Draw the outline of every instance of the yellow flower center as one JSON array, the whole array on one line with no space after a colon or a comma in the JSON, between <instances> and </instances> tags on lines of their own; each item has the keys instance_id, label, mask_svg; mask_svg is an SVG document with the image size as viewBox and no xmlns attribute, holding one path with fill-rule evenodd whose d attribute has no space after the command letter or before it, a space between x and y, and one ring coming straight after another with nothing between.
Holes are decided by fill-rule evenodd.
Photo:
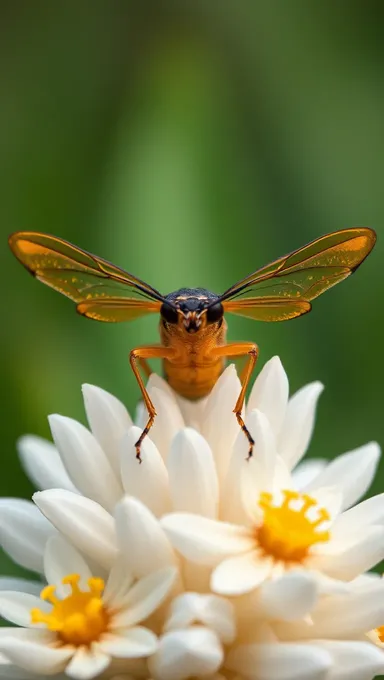
<instances>
[{"instance_id":1,"label":"yellow flower center","mask_svg":"<svg viewBox=\"0 0 384 680\"><path fill-rule=\"evenodd\" d=\"M310 547L317 543L329 541L330 535L329 531L319 531L319 526L330 518L326 509L321 507L314 509L318 502L310 496L290 490L283 490L283 499L280 505L273 505L273 498L271 493L264 492L260 494L259 503L264 512L263 523L257 528L256 533L257 540L264 553L279 561L292 562L296 563L301 562L307 557Z\"/></svg>"},{"instance_id":2,"label":"yellow flower center","mask_svg":"<svg viewBox=\"0 0 384 680\"><path fill-rule=\"evenodd\" d=\"M41 591L41 599L51 602L53 608L48 614L36 608L31 610L31 623L44 623L48 629L57 633L60 641L65 644L71 644L76 646L87 645L99 639L100 635L108 629L109 617L102 598L102 594L104 590L104 581L100 578L88 578L88 591L80 590L79 585L80 576L76 573L63 578L62 583L71 587L71 594L60 600L55 594L55 586L49 585Z\"/></svg>"},{"instance_id":3,"label":"yellow flower center","mask_svg":"<svg viewBox=\"0 0 384 680\"><path fill-rule=\"evenodd\" d=\"M380 642L384 644L384 626L382 626L380 627L375 629L375 632Z\"/></svg>"}]
</instances>

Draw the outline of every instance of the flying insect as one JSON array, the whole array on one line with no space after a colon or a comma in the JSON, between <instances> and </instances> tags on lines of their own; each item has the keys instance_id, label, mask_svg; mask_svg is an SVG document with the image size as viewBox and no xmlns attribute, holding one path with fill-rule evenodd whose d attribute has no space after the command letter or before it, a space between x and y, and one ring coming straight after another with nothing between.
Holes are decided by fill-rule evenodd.
<instances>
[{"instance_id":1,"label":"flying insect","mask_svg":"<svg viewBox=\"0 0 384 680\"><path fill-rule=\"evenodd\" d=\"M71 244L60 238L36 232L16 232L9 237L9 245L15 256L35 278L73 300L79 314L102 322L125 322L152 313L160 314L159 332L161 343L153 345L138 347L131 350L129 360L143 397L148 413L148 420L136 444L136 456L140 462L141 443L154 423L156 411L144 384L140 369L150 376L148 359L157 358L162 359L165 378L176 393L190 400L198 400L208 395L224 368L226 359L230 357L247 357L241 379L241 390L233 410L249 444L249 458L253 451L254 441L242 418L242 410L247 388L258 357L258 346L252 342L226 342L227 325L225 315L230 313L265 322L289 320L310 312L312 300L353 273L370 253L376 242L376 233L370 228L351 228L328 234L254 272L219 295L203 288L183 288L164 296L151 286L116 266Z\"/></svg>"}]
</instances>

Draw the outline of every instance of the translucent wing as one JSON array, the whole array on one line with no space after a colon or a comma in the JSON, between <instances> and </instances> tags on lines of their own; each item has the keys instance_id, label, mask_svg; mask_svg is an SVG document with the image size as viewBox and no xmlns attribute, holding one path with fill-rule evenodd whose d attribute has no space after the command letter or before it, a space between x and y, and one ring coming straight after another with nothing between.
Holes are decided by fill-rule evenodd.
<instances>
[{"instance_id":1,"label":"translucent wing","mask_svg":"<svg viewBox=\"0 0 384 680\"><path fill-rule=\"evenodd\" d=\"M142 300L113 298L83 302L77 305L77 310L80 314L92 319L105 322L121 322L130 321L150 313L159 313L161 304L159 302Z\"/></svg>"},{"instance_id":2,"label":"translucent wing","mask_svg":"<svg viewBox=\"0 0 384 680\"><path fill-rule=\"evenodd\" d=\"M303 300L289 300L265 297L267 298L249 298L224 302L223 304L225 312L233 313L260 321L282 321L298 317L310 311L311 309L311 303Z\"/></svg>"},{"instance_id":3,"label":"translucent wing","mask_svg":"<svg viewBox=\"0 0 384 680\"><path fill-rule=\"evenodd\" d=\"M144 314L159 311L163 298L160 293L144 282L121 269L102 259L84 251L59 238L35 232L17 232L9 237L10 247L17 258L37 279L78 303L79 312L96 319L96 317L91 304L88 311L81 303L96 303L100 320L111 321L128 320ZM102 307L106 308L104 316L109 318L102 318ZM127 310L124 318L123 308Z\"/></svg>"},{"instance_id":4,"label":"translucent wing","mask_svg":"<svg viewBox=\"0 0 384 680\"><path fill-rule=\"evenodd\" d=\"M354 272L367 256L375 245L376 235L373 230L366 228L354 228L331 233L276 261L252 274L229 289L220 297L227 311L257 319L268 320L281 320L298 316L299 307L291 306L292 301L309 302ZM284 309L280 302L286 303L285 312L280 315L279 311ZM303 307L301 313L310 310ZM271 315L268 319L268 307Z\"/></svg>"}]
</instances>

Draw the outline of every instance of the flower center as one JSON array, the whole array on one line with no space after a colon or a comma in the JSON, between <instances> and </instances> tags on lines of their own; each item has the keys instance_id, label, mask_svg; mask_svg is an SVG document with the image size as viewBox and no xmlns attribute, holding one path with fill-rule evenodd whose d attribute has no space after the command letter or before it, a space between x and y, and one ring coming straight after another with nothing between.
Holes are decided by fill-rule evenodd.
<instances>
[{"instance_id":1,"label":"flower center","mask_svg":"<svg viewBox=\"0 0 384 680\"><path fill-rule=\"evenodd\" d=\"M31 610L31 623L44 623L48 629L57 633L60 640L63 644L82 645L88 645L99 639L100 635L108 629L109 617L104 605L102 595L104 588L104 581L100 578L88 578L89 591L81 591L78 585L80 577L77 573L63 577L62 583L71 587L71 594L60 600L55 594L55 586L49 585L41 591L41 599L48 601L53 605L49 614L36 608Z\"/></svg>"},{"instance_id":2,"label":"flower center","mask_svg":"<svg viewBox=\"0 0 384 680\"><path fill-rule=\"evenodd\" d=\"M280 561L291 562L302 562L308 554L310 547L316 543L329 541L330 535L329 531L319 530L320 524L330 519L327 509L317 506L317 501L307 494L301 494L292 490L283 490L283 499L280 505L273 505L273 497L271 493L264 492L260 494L259 503L264 512L263 522L256 530L257 540L264 553Z\"/></svg>"}]
</instances>

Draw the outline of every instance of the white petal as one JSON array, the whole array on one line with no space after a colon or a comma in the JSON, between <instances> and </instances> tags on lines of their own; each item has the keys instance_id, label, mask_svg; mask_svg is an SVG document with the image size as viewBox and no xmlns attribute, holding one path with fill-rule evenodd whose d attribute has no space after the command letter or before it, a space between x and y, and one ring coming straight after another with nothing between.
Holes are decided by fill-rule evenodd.
<instances>
[{"instance_id":1,"label":"white petal","mask_svg":"<svg viewBox=\"0 0 384 680\"><path fill-rule=\"evenodd\" d=\"M359 590L363 585L370 585L374 582L380 582L382 577L378 573L372 572L369 572L362 574L349 583L349 588L352 593L355 589Z\"/></svg>"},{"instance_id":2,"label":"white petal","mask_svg":"<svg viewBox=\"0 0 384 680\"><path fill-rule=\"evenodd\" d=\"M318 605L311 616L312 621L309 625L306 621L291 622L288 627L285 623L282 630L278 624L273 624L278 636L283 635L285 639L332 639L336 638L349 639L361 639L366 632L382 625L384 618L384 584L383 579L370 579L370 583L356 586L349 584L350 592L338 595L320 598Z\"/></svg>"},{"instance_id":3,"label":"white petal","mask_svg":"<svg viewBox=\"0 0 384 680\"><path fill-rule=\"evenodd\" d=\"M190 592L178 596L172 600L169 616L164 627L165 632L189 627L197 624L204 625L213 630L221 641L225 644L230 644L234 641L236 633L236 627L233 604L230 601L218 596L210 594L201 594Z\"/></svg>"},{"instance_id":4,"label":"white petal","mask_svg":"<svg viewBox=\"0 0 384 680\"><path fill-rule=\"evenodd\" d=\"M260 372L254 384L250 394L247 407L249 412L256 408L263 413L267 418L275 434L278 435L283 423L288 402L289 387L287 375L278 356L274 356L266 363Z\"/></svg>"},{"instance_id":5,"label":"white petal","mask_svg":"<svg viewBox=\"0 0 384 680\"><path fill-rule=\"evenodd\" d=\"M332 537L337 538L344 536L352 530L357 532L372 524L381 526L384 522L384 494L380 494L366 500L343 513L338 517L332 527Z\"/></svg>"},{"instance_id":6,"label":"white petal","mask_svg":"<svg viewBox=\"0 0 384 680\"><path fill-rule=\"evenodd\" d=\"M339 456L328 464L321 474L317 478L311 482L307 488L309 490L322 486L333 485L337 485L343 494L343 510L356 503L366 492L373 480L380 456L380 448L377 443L372 442L368 444L352 451Z\"/></svg>"},{"instance_id":7,"label":"white petal","mask_svg":"<svg viewBox=\"0 0 384 680\"><path fill-rule=\"evenodd\" d=\"M159 390L164 393L173 401L177 404L177 396L172 389L167 381L156 373L151 373L146 386L147 391L151 392L154 388Z\"/></svg>"},{"instance_id":8,"label":"white petal","mask_svg":"<svg viewBox=\"0 0 384 680\"><path fill-rule=\"evenodd\" d=\"M289 469L286 463L280 455L276 455L274 474L273 487L275 492L281 491L283 489L290 489L294 488L291 474Z\"/></svg>"},{"instance_id":9,"label":"white petal","mask_svg":"<svg viewBox=\"0 0 384 680\"><path fill-rule=\"evenodd\" d=\"M338 548L337 541L328 544L324 544L328 554L320 554L321 548L319 544L318 550L318 554L314 555L312 565L316 568L334 578L342 580L352 580L365 571L369 570L384 558L384 527L371 526L366 528L361 537L356 537L356 541L339 553L337 552ZM330 551L334 544L335 552L333 555Z\"/></svg>"},{"instance_id":10,"label":"white petal","mask_svg":"<svg viewBox=\"0 0 384 680\"><path fill-rule=\"evenodd\" d=\"M178 432L173 439L169 456L167 461L173 510L194 513L212 518L217 517L218 501L218 481L212 452L206 440L197 432L189 427Z\"/></svg>"},{"instance_id":11,"label":"white petal","mask_svg":"<svg viewBox=\"0 0 384 680\"><path fill-rule=\"evenodd\" d=\"M150 438L155 444L163 459L166 460L169 452L171 442L174 436L180 429L184 427L184 422L179 408L174 398L172 398L162 390L158 389L157 387L149 388L149 393L155 407L157 415L153 426L150 431ZM147 419L147 414L144 415Z\"/></svg>"},{"instance_id":12,"label":"white petal","mask_svg":"<svg viewBox=\"0 0 384 680\"><path fill-rule=\"evenodd\" d=\"M0 626L0 638L3 639L11 637L18 640L37 643L41 645L52 645L56 640L56 634L44 628L39 628L36 624L33 628L29 628ZM5 656L0 653L0 668Z\"/></svg>"},{"instance_id":13,"label":"white petal","mask_svg":"<svg viewBox=\"0 0 384 680\"><path fill-rule=\"evenodd\" d=\"M331 655L333 662L333 667L326 680L372 680L374 676L380 673L384 670L384 657L383 652L368 642L356 641L343 641L326 640L313 643L318 647L325 650Z\"/></svg>"},{"instance_id":14,"label":"white petal","mask_svg":"<svg viewBox=\"0 0 384 680\"><path fill-rule=\"evenodd\" d=\"M314 633L319 638L340 638L347 639L360 638L367 631L381 626L384 620L384 584L383 579L371 579L356 585L350 583L350 592L347 596L342 595L321 599L314 615L312 629L309 634L312 638Z\"/></svg>"},{"instance_id":15,"label":"white petal","mask_svg":"<svg viewBox=\"0 0 384 680\"><path fill-rule=\"evenodd\" d=\"M276 643L277 644L258 644L242 645L234 649L229 655L226 664L230 669L252 680L322 680L328 677L328 671L331 666L331 656L325 651L309 645Z\"/></svg>"},{"instance_id":16,"label":"white petal","mask_svg":"<svg viewBox=\"0 0 384 680\"><path fill-rule=\"evenodd\" d=\"M303 571L296 571L287 573L281 577L272 581L267 581L262 585L260 595L260 605L266 618L271 619L277 619L289 621L305 617L314 607L317 601L318 595L318 590L316 582L313 577Z\"/></svg>"},{"instance_id":17,"label":"white petal","mask_svg":"<svg viewBox=\"0 0 384 680\"><path fill-rule=\"evenodd\" d=\"M8 637L0 637L0 652L4 653L9 661L33 673L40 673L44 675L48 675L60 672L65 668L67 662L73 654L73 649L69 647L57 648L50 647L43 643L36 642L32 639L19 639L11 635ZM32 633L34 631L27 631Z\"/></svg>"},{"instance_id":18,"label":"white petal","mask_svg":"<svg viewBox=\"0 0 384 680\"><path fill-rule=\"evenodd\" d=\"M137 404L135 413L134 424L143 429L147 421L148 417L148 413L143 402L139 401Z\"/></svg>"},{"instance_id":19,"label":"white petal","mask_svg":"<svg viewBox=\"0 0 384 680\"><path fill-rule=\"evenodd\" d=\"M360 636L367 631L382 625L384 618L384 584L382 579L372 580L370 584L364 584L347 596L337 596L322 599L314 617L314 623L315 633L318 638L323 637L335 638L340 637L346 639Z\"/></svg>"},{"instance_id":20,"label":"white petal","mask_svg":"<svg viewBox=\"0 0 384 680\"><path fill-rule=\"evenodd\" d=\"M336 580L331 577L329 577L325 574L318 571L312 571L308 570L307 574L314 579L317 585L318 595L338 595L342 594L347 595L351 592L351 582L347 582Z\"/></svg>"},{"instance_id":21,"label":"white petal","mask_svg":"<svg viewBox=\"0 0 384 680\"><path fill-rule=\"evenodd\" d=\"M92 434L80 423L72 419L58 415L50 415L49 422L55 443L60 452L63 461L68 473L78 489L86 496L97 502L111 512L122 495L122 489L103 450Z\"/></svg>"},{"instance_id":22,"label":"white petal","mask_svg":"<svg viewBox=\"0 0 384 680\"><path fill-rule=\"evenodd\" d=\"M54 528L34 505L29 500L1 498L0 503L0 541L3 548L15 562L30 570L42 573L43 569L43 555L46 543L49 537L56 533Z\"/></svg>"},{"instance_id":23,"label":"white petal","mask_svg":"<svg viewBox=\"0 0 384 680\"><path fill-rule=\"evenodd\" d=\"M147 507L138 500L131 497L125 497L118 505L115 513L117 537L119 548L129 571L138 579L164 567L173 566L176 560L172 547L158 521Z\"/></svg>"},{"instance_id":24,"label":"white petal","mask_svg":"<svg viewBox=\"0 0 384 680\"><path fill-rule=\"evenodd\" d=\"M272 573L272 560L267 557L257 555L255 551L235 557L227 559L220 563L215 569L212 574L211 581L211 587L214 592L224 595L240 595L251 591L261 584Z\"/></svg>"},{"instance_id":25,"label":"white petal","mask_svg":"<svg viewBox=\"0 0 384 680\"><path fill-rule=\"evenodd\" d=\"M132 421L124 405L114 396L108 392L96 386L85 383L82 387L85 408L89 425L93 434L101 446L107 456L117 478L119 478L120 472L119 446L122 439L125 434L132 426Z\"/></svg>"},{"instance_id":26,"label":"white petal","mask_svg":"<svg viewBox=\"0 0 384 680\"><path fill-rule=\"evenodd\" d=\"M120 450L122 480L125 492L141 500L157 517L170 510L168 475L164 462L154 443L147 436L143 441L141 449L141 464L136 458L135 444L139 438L142 431L139 427L132 427L121 441Z\"/></svg>"},{"instance_id":27,"label":"white petal","mask_svg":"<svg viewBox=\"0 0 384 680\"><path fill-rule=\"evenodd\" d=\"M305 386L295 393L289 401L284 422L279 435L278 444L278 451L290 469L295 466L305 453L311 437L314 424L317 401L323 389L323 385L319 382L315 382Z\"/></svg>"},{"instance_id":28,"label":"white petal","mask_svg":"<svg viewBox=\"0 0 384 680\"><path fill-rule=\"evenodd\" d=\"M193 677L210 676L217 672L223 660L223 650L216 635L209 629L202 627L194 627L184 630L174 631L166 634L161 638L159 650L149 659L149 670L154 680L182 680Z\"/></svg>"},{"instance_id":29,"label":"white petal","mask_svg":"<svg viewBox=\"0 0 384 680\"><path fill-rule=\"evenodd\" d=\"M272 488L276 461L276 454L275 439L269 422L266 416L259 411L253 410L249 415L246 422L255 442L252 459L248 459L248 444L244 434L240 429L234 445L232 454L223 488L220 515L221 519L239 524L247 523L249 515L253 511L258 499L258 495L261 490L266 491Z\"/></svg>"},{"instance_id":30,"label":"white petal","mask_svg":"<svg viewBox=\"0 0 384 680\"><path fill-rule=\"evenodd\" d=\"M318 506L326 509L330 517L330 521L333 522L340 513L343 501L343 496L339 487L335 486L331 487L321 487L310 493L310 496L317 501Z\"/></svg>"},{"instance_id":31,"label":"white petal","mask_svg":"<svg viewBox=\"0 0 384 680\"><path fill-rule=\"evenodd\" d=\"M241 492L243 505L246 510L249 517L253 517L259 498L260 492L267 491L273 491L278 464L277 460L275 444L275 439L268 420L263 414L257 411L253 411L250 416L254 426L252 431L255 441L254 455L242 469Z\"/></svg>"},{"instance_id":32,"label":"white petal","mask_svg":"<svg viewBox=\"0 0 384 680\"><path fill-rule=\"evenodd\" d=\"M243 432L239 429L232 451L227 470L221 482L219 517L223 521L240 525L246 525L250 522L247 512L244 507L242 490L243 474L243 470L245 467L245 475L249 468L249 464L254 462L254 458L248 460L248 448ZM246 453L243 452L246 447Z\"/></svg>"},{"instance_id":33,"label":"white petal","mask_svg":"<svg viewBox=\"0 0 384 680\"><path fill-rule=\"evenodd\" d=\"M35 627L31 620L31 610L35 608L41 609L44 611L50 611L51 605L43 601L37 596L32 594L14 591L5 591L0 593L0 616L19 626L31 628Z\"/></svg>"},{"instance_id":34,"label":"white petal","mask_svg":"<svg viewBox=\"0 0 384 680\"><path fill-rule=\"evenodd\" d=\"M33 499L43 513L76 548L106 569L110 568L117 554L116 547L115 529L113 519L102 507L92 500L67 491L57 489L55 490L48 490L34 494Z\"/></svg>"},{"instance_id":35,"label":"white petal","mask_svg":"<svg viewBox=\"0 0 384 680\"><path fill-rule=\"evenodd\" d=\"M275 438L269 422L265 415L261 411L253 410L249 417L249 423L255 442L252 459L249 460L249 477L253 477L253 485L255 489L262 491L270 490L272 487L276 462L276 447ZM246 469L245 465L243 468L243 476Z\"/></svg>"},{"instance_id":36,"label":"white petal","mask_svg":"<svg viewBox=\"0 0 384 680\"><path fill-rule=\"evenodd\" d=\"M162 518L161 525L166 532L174 546L184 557L195 562L214 565L223 557L228 555L242 553L253 548L254 542L249 532L242 527L186 513L173 513Z\"/></svg>"},{"instance_id":37,"label":"white petal","mask_svg":"<svg viewBox=\"0 0 384 680\"><path fill-rule=\"evenodd\" d=\"M35 485L38 490L42 490L52 488L63 488L75 492L76 488L68 476L56 447L50 442L40 437L32 435L27 435L20 438L17 442L17 448L21 463L27 475Z\"/></svg>"},{"instance_id":38,"label":"white petal","mask_svg":"<svg viewBox=\"0 0 384 680\"><path fill-rule=\"evenodd\" d=\"M70 586L62 584L62 579L69 574L78 574L80 577L80 587L88 589L87 581L92 575L91 571L81 554L68 542L59 535L49 538L44 556L44 570L47 582L56 585L57 592L60 597L69 595L70 591Z\"/></svg>"},{"instance_id":39,"label":"white petal","mask_svg":"<svg viewBox=\"0 0 384 680\"><path fill-rule=\"evenodd\" d=\"M120 602L134 582L134 577L127 568L123 559L120 555L115 561L110 571L105 587L103 595L103 600L107 603L109 607L114 609L118 608Z\"/></svg>"},{"instance_id":40,"label":"white petal","mask_svg":"<svg viewBox=\"0 0 384 680\"><path fill-rule=\"evenodd\" d=\"M219 478L221 481L225 477L228 465L232 447L239 430L239 426L233 410L241 390L241 384L236 372L234 365L229 365L218 379L207 400L202 428L202 433L211 447L216 464Z\"/></svg>"},{"instance_id":41,"label":"white petal","mask_svg":"<svg viewBox=\"0 0 384 680\"><path fill-rule=\"evenodd\" d=\"M103 651L115 657L122 658L138 658L150 656L157 650L158 644L158 640L155 634L151 631L144 627L136 626L127 630L123 633L110 635L106 639L102 641L100 645Z\"/></svg>"},{"instance_id":42,"label":"white petal","mask_svg":"<svg viewBox=\"0 0 384 680\"><path fill-rule=\"evenodd\" d=\"M202 425L204 418L207 400L207 397L194 401L183 398L175 394L177 403L180 409L186 427L190 427L200 432L202 431Z\"/></svg>"},{"instance_id":43,"label":"white petal","mask_svg":"<svg viewBox=\"0 0 384 680\"><path fill-rule=\"evenodd\" d=\"M166 568L153 573L141 579L133 586L125 597L120 601L120 610L113 619L113 628L129 627L133 626L147 618L157 609L167 596L177 576L177 570L173 567L166 567Z\"/></svg>"},{"instance_id":44,"label":"white petal","mask_svg":"<svg viewBox=\"0 0 384 680\"><path fill-rule=\"evenodd\" d=\"M2 591L18 591L35 595L38 597L45 584L41 582L35 581L31 581L27 579L15 577L0 577L0 595Z\"/></svg>"},{"instance_id":45,"label":"white petal","mask_svg":"<svg viewBox=\"0 0 384 680\"><path fill-rule=\"evenodd\" d=\"M89 680L97 676L110 665L110 659L109 655L100 650L98 645L94 645L91 649L84 647L79 647L75 652L71 660L66 669L66 675L77 680Z\"/></svg>"},{"instance_id":46,"label":"white petal","mask_svg":"<svg viewBox=\"0 0 384 680\"><path fill-rule=\"evenodd\" d=\"M327 459L313 458L302 460L292 473L292 478L294 483L294 487L299 490L303 489L317 478L317 477L324 469L328 463Z\"/></svg>"}]
</instances>

